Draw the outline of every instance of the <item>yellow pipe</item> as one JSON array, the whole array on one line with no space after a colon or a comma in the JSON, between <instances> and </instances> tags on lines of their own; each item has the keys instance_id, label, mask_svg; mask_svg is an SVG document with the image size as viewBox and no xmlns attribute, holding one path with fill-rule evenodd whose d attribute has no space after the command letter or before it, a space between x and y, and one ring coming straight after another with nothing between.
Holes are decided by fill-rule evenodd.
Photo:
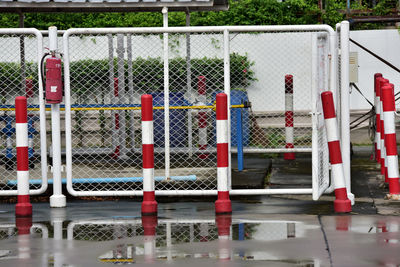
<instances>
[{"instance_id":1,"label":"yellow pipe","mask_svg":"<svg viewBox=\"0 0 400 267\"><path fill-rule=\"evenodd\" d=\"M100 110L139 110L142 108L140 107L89 107L87 108L83 107L81 108L71 108L71 110L76 111L81 111ZM170 109L180 110L187 109L215 109L214 105L210 106L174 106L168 108ZM0 111L13 111L16 109L14 108L0 108ZM231 108L244 108L246 107L242 104L238 105L232 105ZM39 111L39 108L28 108L28 111ZM163 107L153 107L154 110L162 110L165 108ZM46 111L50 111L51 109L46 107ZM60 110L65 110L65 108L61 108Z\"/></svg>"}]
</instances>

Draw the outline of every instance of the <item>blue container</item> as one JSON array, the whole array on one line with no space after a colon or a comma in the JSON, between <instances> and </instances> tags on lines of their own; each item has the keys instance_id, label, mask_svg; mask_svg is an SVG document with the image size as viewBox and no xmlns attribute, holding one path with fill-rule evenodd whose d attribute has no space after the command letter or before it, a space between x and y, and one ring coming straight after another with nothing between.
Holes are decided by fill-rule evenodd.
<instances>
[{"instance_id":1,"label":"blue container","mask_svg":"<svg viewBox=\"0 0 400 267\"><path fill-rule=\"evenodd\" d=\"M170 116L169 120L170 122L170 147L187 147L187 110L170 110L169 112ZM154 147L164 147L165 136L164 131L164 110L155 110L153 114L154 114ZM184 98L184 94L180 92L169 92L169 106L184 106L189 104ZM164 92L158 93L152 93L153 99L153 106L164 106Z\"/></svg>"},{"instance_id":2,"label":"blue container","mask_svg":"<svg viewBox=\"0 0 400 267\"><path fill-rule=\"evenodd\" d=\"M242 124L243 142L243 146L248 146L250 143L250 114L248 108L242 108ZM248 100L247 92L236 90L231 90L230 95L230 99L231 105L239 105ZM236 108L231 110L231 146L236 147L237 145L237 119ZM218 93L214 93L212 98L215 103L216 95ZM215 125L215 113L213 116L213 125ZM216 143L215 136L214 137L214 143ZM215 135L215 126L213 133Z\"/></svg>"}]
</instances>

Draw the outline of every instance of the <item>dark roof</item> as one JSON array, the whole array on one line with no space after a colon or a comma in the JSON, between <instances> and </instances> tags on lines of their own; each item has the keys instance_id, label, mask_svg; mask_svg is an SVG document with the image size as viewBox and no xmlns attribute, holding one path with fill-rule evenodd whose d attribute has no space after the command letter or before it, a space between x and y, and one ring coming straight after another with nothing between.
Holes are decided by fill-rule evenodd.
<instances>
[{"instance_id":1,"label":"dark roof","mask_svg":"<svg viewBox=\"0 0 400 267\"><path fill-rule=\"evenodd\" d=\"M228 10L228 0L0 0L0 12L26 13L39 12L156 12L154 11L160 12L163 7L167 6L169 11L193 11Z\"/></svg>"}]
</instances>

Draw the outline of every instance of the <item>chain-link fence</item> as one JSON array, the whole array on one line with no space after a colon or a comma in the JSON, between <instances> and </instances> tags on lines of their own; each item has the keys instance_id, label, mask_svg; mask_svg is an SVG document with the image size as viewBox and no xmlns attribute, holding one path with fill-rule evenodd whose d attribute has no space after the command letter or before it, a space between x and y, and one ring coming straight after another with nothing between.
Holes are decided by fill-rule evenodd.
<instances>
[{"instance_id":1,"label":"chain-link fence","mask_svg":"<svg viewBox=\"0 0 400 267\"><path fill-rule=\"evenodd\" d=\"M238 143L242 143L245 153L286 152L288 140L293 144L292 152L321 151L315 158L321 164L314 164L325 171L316 170L316 181L326 178L327 147L323 144L324 128L315 124L322 119L321 110L316 105L320 90L327 90L330 74L328 68L328 55L333 48L328 36L333 33L329 27L288 27L260 27L256 28L232 27L224 34L224 27L204 28L184 28L170 29L167 37L161 28L153 29L131 29L122 31L102 29L69 30L64 36L64 46L67 50L68 81L70 100L66 105L71 107L71 121L66 120L66 130L71 126L70 138L67 130L66 149L71 151L70 163L67 156L67 177L74 193L90 192L94 195L114 191L133 193L142 189L141 129L140 124L140 95L152 93L154 106L154 134L156 191L216 191L215 113L212 108L217 92L230 92L230 105L237 105L242 108L231 108L231 150L235 152ZM291 107L285 100L285 78L288 74L293 77L293 92ZM326 36L323 42L325 49L316 51L314 39L321 34ZM291 119L292 129L288 131L288 108L294 112ZM169 120L165 122L164 107L169 103ZM168 54L164 53L163 40L168 37ZM169 92L168 103L164 103L164 92ZM313 53L320 52L320 58L313 58ZM319 69L323 69L324 75L318 74ZM168 55L168 67L164 64ZM251 109L246 107L251 102ZM313 138L313 122L315 134Z\"/></svg>"},{"instance_id":2,"label":"chain-link fence","mask_svg":"<svg viewBox=\"0 0 400 267\"><path fill-rule=\"evenodd\" d=\"M41 103L40 98L41 80L38 67L40 63L42 50L42 36L39 31L32 29L0 29L0 45L2 52L0 55L0 171L1 175L0 180L0 195L5 195L16 194L16 189L17 183L16 176L15 121L15 107L14 101L17 96L26 96L28 104L28 143L29 162L31 182L30 184L31 194L37 194L43 192L44 186L43 181L47 181L47 168L46 158L41 152L46 153L45 128L45 119L42 126L40 120L44 116L44 112L40 116L39 107ZM44 138L40 138L42 132Z\"/></svg>"}]
</instances>

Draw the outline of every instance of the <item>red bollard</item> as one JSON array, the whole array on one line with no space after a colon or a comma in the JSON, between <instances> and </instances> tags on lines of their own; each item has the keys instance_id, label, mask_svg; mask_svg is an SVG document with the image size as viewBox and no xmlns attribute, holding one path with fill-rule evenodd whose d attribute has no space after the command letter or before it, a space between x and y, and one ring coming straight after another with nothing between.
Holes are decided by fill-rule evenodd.
<instances>
[{"instance_id":1,"label":"red bollard","mask_svg":"<svg viewBox=\"0 0 400 267\"><path fill-rule=\"evenodd\" d=\"M120 155L120 139L119 141L120 133L120 124L119 111L115 111L115 122L114 126L115 126L114 132L115 130L116 142L116 146L114 151L112 155L113 158L118 158ZM114 96L116 99L119 95L119 91L118 86L119 86L118 79L119 78L114 78Z\"/></svg>"},{"instance_id":2,"label":"red bollard","mask_svg":"<svg viewBox=\"0 0 400 267\"><path fill-rule=\"evenodd\" d=\"M18 202L15 208L15 213L16 217L32 216L32 206L30 202L29 189L29 169L28 146L28 134L27 111L27 100L25 96L20 96L15 98L15 112L16 122L15 126L16 130L17 169L18 197Z\"/></svg>"},{"instance_id":3,"label":"red bollard","mask_svg":"<svg viewBox=\"0 0 400 267\"><path fill-rule=\"evenodd\" d=\"M286 144L285 148L294 148L294 115L293 92L293 75L286 75L285 78L285 126ZM294 160L295 158L295 153L291 152L287 152L289 153L284 153L284 159L287 160Z\"/></svg>"},{"instance_id":4,"label":"red bollard","mask_svg":"<svg viewBox=\"0 0 400 267\"><path fill-rule=\"evenodd\" d=\"M396 195L395 198L399 198L400 196L399 172L397 147L396 138L395 113L395 105L394 86L391 84L387 84L382 87L381 92L383 103L383 110L384 126L385 138L387 165L387 172L389 187L389 195Z\"/></svg>"},{"instance_id":5,"label":"red bollard","mask_svg":"<svg viewBox=\"0 0 400 267\"><path fill-rule=\"evenodd\" d=\"M374 76L374 103L376 118L376 128L374 144L375 152L375 159L378 163L380 159L380 123L378 123L380 120L380 105L379 107L380 99L380 93L378 89L380 85L379 84L379 80L377 79L382 77L382 73L376 73Z\"/></svg>"},{"instance_id":6,"label":"red bollard","mask_svg":"<svg viewBox=\"0 0 400 267\"><path fill-rule=\"evenodd\" d=\"M381 157L380 161L381 169L381 173L385 178L385 183L388 183L387 168L386 148L384 140L385 136L384 126L383 113L382 93L382 89L384 85L386 85L389 81L386 79L382 78L378 78L379 84L378 91L379 89L380 99L380 127L381 135L380 133L381 143Z\"/></svg>"},{"instance_id":7,"label":"red bollard","mask_svg":"<svg viewBox=\"0 0 400 267\"><path fill-rule=\"evenodd\" d=\"M216 120L217 128L216 126L217 142L217 179L218 195L218 199L215 203L215 210L217 214L232 213L231 201L229 197L228 181L229 161L228 131L228 112L227 95L224 93L219 93L216 97Z\"/></svg>"},{"instance_id":8,"label":"red bollard","mask_svg":"<svg viewBox=\"0 0 400 267\"><path fill-rule=\"evenodd\" d=\"M147 94L148 95L142 95L141 100L142 131L142 147L143 169L143 200L141 210L142 215L157 215L157 203L155 199L154 166L154 149L153 116L153 100L152 96Z\"/></svg>"},{"instance_id":9,"label":"red bollard","mask_svg":"<svg viewBox=\"0 0 400 267\"><path fill-rule=\"evenodd\" d=\"M338 130L336 117L334 105L332 92L326 91L321 94L322 103L324 115L328 143L329 153L329 157L331 165L335 189L335 195L336 199L334 202L334 208L335 212L351 212L351 202L348 198L344 175L343 165L341 153L340 142L338 136Z\"/></svg>"}]
</instances>

